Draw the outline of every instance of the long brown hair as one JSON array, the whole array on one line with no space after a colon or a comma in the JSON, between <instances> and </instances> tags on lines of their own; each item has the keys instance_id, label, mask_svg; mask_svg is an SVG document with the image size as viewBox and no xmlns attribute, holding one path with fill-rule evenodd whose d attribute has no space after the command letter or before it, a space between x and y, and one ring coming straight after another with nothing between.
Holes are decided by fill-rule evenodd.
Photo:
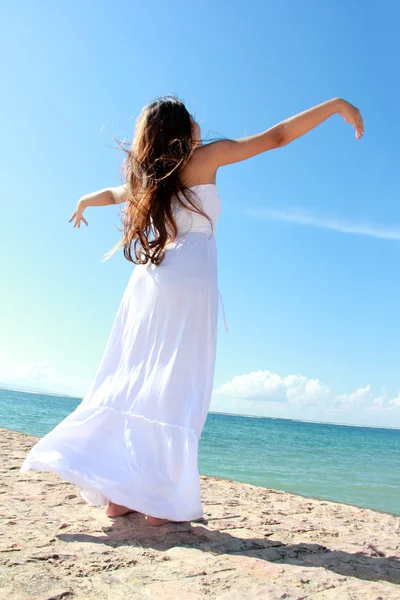
<instances>
[{"instance_id":1,"label":"long brown hair","mask_svg":"<svg viewBox=\"0 0 400 600\"><path fill-rule=\"evenodd\" d=\"M106 261L123 245L125 258L136 264L145 264L149 261L159 266L164 258L164 249L168 241L176 241L178 230L173 214L174 203L206 217L213 229L213 221L202 211L193 198L193 191L182 183L180 179L181 170L191 158L199 140L193 140L193 125L191 116L182 102L174 96L168 95L154 100L144 107L137 121L134 140L128 150L119 142L120 147L127 155L122 166L128 195L122 219L123 223L123 236L116 246L108 253ZM132 245L134 250L134 259L132 255Z\"/></svg>"}]
</instances>

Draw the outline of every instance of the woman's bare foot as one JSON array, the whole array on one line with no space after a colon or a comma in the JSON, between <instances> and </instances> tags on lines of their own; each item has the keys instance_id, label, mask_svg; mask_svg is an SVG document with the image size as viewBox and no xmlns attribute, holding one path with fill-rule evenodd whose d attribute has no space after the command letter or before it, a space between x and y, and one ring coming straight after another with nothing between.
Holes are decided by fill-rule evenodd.
<instances>
[{"instance_id":1,"label":"woman's bare foot","mask_svg":"<svg viewBox=\"0 0 400 600\"><path fill-rule=\"evenodd\" d=\"M112 517L122 516L129 513L133 512L137 512L137 511L121 505L119 505L110 501L109 500L105 510L107 516Z\"/></svg>"},{"instance_id":2,"label":"woman's bare foot","mask_svg":"<svg viewBox=\"0 0 400 600\"><path fill-rule=\"evenodd\" d=\"M146 516L146 520L148 525L152 526L156 526L163 525L163 524L171 522L167 519L163 519L154 517L147 515Z\"/></svg>"}]
</instances>

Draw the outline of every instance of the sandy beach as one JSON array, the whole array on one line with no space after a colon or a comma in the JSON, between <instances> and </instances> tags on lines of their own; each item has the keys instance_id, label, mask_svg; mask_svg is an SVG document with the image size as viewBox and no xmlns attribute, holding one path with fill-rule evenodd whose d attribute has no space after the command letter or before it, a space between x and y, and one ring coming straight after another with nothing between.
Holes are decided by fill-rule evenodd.
<instances>
[{"instance_id":1,"label":"sandy beach","mask_svg":"<svg viewBox=\"0 0 400 600\"><path fill-rule=\"evenodd\" d=\"M280 599L398 600L400 596L400 517L337 503L317 500L242 483L201 476L202 499L205 511L204 520L149 528L143 515L133 513L114 519L107 518L103 508L86 505L75 487L52 474L36 472L20 473L19 468L27 452L38 438L0 428L0 598L11 600L107 599L158 600L176 599L195 600L202 598L228 600L247 598Z\"/></svg>"}]
</instances>

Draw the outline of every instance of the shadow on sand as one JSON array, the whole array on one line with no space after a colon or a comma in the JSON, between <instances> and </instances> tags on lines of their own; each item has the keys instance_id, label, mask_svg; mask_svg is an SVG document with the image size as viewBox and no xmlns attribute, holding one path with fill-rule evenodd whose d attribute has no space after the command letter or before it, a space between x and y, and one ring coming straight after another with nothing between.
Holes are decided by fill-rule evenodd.
<instances>
[{"instance_id":1,"label":"shadow on sand","mask_svg":"<svg viewBox=\"0 0 400 600\"><path fill-rule=\"evenodd\" d=\"M210 530L203 526L209 524L213 519L201 519L195 522L168 523L158 527L149 527L142 514L131 514L115 518L110 527L103 527L104 534L95 535L75 533L63 533L56 536L60 540L66 542L85 542L102 544L116 548L129 545L163 551L176 547L190 547L216 555L241 555L281 564L289 564L307 567L321 567L343 576L372 581L385 581L400 585L400 560L393 556L385 556L370 546L372 556L359 552L353 553L337 550L331 550L323 545L312 543L287 544L272 538L273 532L269 533L263 538L242 538L239 533L240 529L231 526L225 529L235 529L239 536L230 534L223 528Z\"/></svg>"}]
</instances>

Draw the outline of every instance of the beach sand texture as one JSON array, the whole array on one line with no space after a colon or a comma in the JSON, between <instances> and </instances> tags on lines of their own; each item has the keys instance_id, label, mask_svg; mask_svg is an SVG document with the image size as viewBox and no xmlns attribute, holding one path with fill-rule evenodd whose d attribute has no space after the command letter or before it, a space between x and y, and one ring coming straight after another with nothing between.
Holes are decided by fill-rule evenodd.
<instances>
[{"instance_id":1,"label":"beach sand texture","mask_svg":"<svg viewBox=\"0 0 400 600\"><path fill-rule=\"evenodd\" d=\"M190 523L169 524L153 528L148 526L143 515L137 514L111 519L106 516L103 508L86 505L75 487L48 473L35 472L21 473L19 468L27 452L38 438L0 428L0 599L37 600L81 599L140 600L254 599L381 600L400 599L400 517L336 503L312 499L273 490L201 475L202 499L206 515L203 520Z\"/></svg>"}]
</instances>

